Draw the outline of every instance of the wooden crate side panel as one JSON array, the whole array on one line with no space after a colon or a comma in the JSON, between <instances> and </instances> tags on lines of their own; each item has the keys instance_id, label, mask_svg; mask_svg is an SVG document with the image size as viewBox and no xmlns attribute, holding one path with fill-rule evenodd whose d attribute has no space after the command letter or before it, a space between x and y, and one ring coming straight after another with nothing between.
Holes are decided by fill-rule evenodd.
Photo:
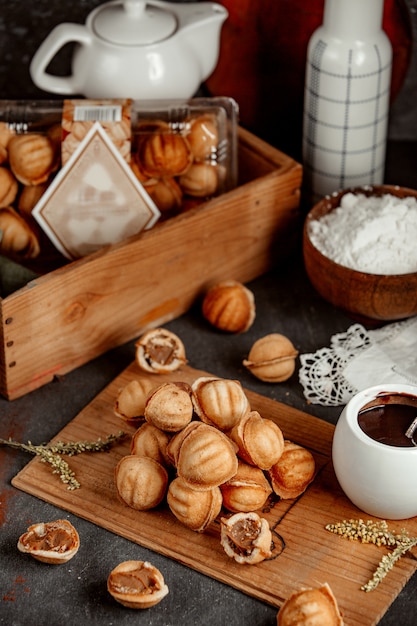
<instances>
[{"instance_id":1,"label":"wooden crate side panel","mask_svg":"<svg viewBox=\"0 0 417 626\"><path fill-rule=\"evenodd\" d=\"M147 328L163 323L184 313L210 283L230 277L246 282L266 271L277 257L277 242L294 230L297 221L301 180L301 166L292 161L292 167L284 174L277 168L268 174L207 203L202 207L161 224L132 241L114 246L41 277L1 302L4 355L2 361L1 393L11 400L51 381L56 374L64 374L108 350L136 337Z\"/></svg>"},{"instance_id":2,"label":"wooden crate side panel","mask_svg":"<svg viewBox=\"0 0 417 626\"><path fill-rule=\"evenodd\" d=\"M91 263L81 264L75 272L58 271L55 277L31 286L22 297L5 302L4 313L11 322L4 327L6 351L5 366L7 388L4 394L13 399L51 380L55 374L67 372L100 354L135 337L148 327L160 324L185 312L209 283L231 277L246 282L267 270L275 259L276 233L289 230L297 214L279 208L288 193L280 186L269 185L263 192L255 185L243 205L237 196L230 207L217 206L215 210L201 213L171 225L148 238L105 255ZM298 201L296 193L292 201L295 209Z\"/></svg>"},{"instance_id":3,"label":"wooden crate side panel","mask_svg":"<svg viewBox=\"0 0 417 626\"><path fill-rule=\"evenodd\" d=\"M268 174L273 170L279 170L281 174L300 166L290 157L254 135L243 128L239 128L239 141L238 160L239 184L241 185L255 179L260 178Z\"/></svg>"},{"instance_id":4,"label":"wooden crate side panel","mask_svg":"<svg viewBox=\"0 0 417 626\"><path fill-rule=\"evenodd\" d=\"M5 324L5 320L3 314L3 307L4 299L0 298L0 394L7 388L6 380L7 382L6 371L5 372L6 365L5 344L3 328Z\"/></svg>"}]
</instances>

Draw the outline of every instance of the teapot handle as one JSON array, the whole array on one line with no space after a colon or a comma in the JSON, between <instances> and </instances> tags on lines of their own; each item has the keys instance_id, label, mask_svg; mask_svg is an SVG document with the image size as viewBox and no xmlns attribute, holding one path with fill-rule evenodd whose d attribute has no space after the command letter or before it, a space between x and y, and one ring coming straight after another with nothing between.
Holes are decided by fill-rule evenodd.
<instances>
[{"instance_id":1,"label":"teapot handle","mask_svg":"<svg viewBox=\"0 0 417 626\"><path fill-rule=\"evenodd\" d=\"M62 77L56 76L49 74L45 71L52 59L65 44L75 42L88 45L91 44L91 37L86 27L82 25L69 23L61 23L53 29L42 43L32 59L29 70L32 79L36 86L46 91L62 94L79 94L82 87L77 82L73 75Z\"/></svg>"}]
</instances>

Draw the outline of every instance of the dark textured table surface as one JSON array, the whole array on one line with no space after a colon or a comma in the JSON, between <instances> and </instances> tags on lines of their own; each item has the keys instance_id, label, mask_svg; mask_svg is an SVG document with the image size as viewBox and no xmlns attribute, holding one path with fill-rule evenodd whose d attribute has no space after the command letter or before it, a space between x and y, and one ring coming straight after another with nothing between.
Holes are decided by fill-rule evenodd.
<instances>
[{"instance_id":1,"label":"dark textured table surface","mask_svg":"<svg viewBox=\"0 0 417 626\"><path fill-rule=\"evenodd\" d=\"M276 609L158 554L143 548L12 487L11 479L31 458L23 452L0 448L0 623L9 626L35 626L82 625L121 626L134 623L158 626L190 625L271 626L276 623ZM319 298L304 273L300 250L295 250L293 256L248 285L255 295L257 310L256 320L249 332L238 336L225 335L208 326L197 307L165 326L183 338L190 365L226 377L239 378L246 387L336 424L341 409L307 404L296 372L289 381L279 384L261 383L244 370L241 364L254 340L270 332L281 332L291 339L301 354L329 345L332 334L346 330L353 321ZM12 403L0 397L0 437L39 443L49 441L90 401L134 359L134 346L132 341ZM71 16L67 5L43 1L38 3L30 18L19 2L2 3L0 22L2 52L0 66L1 98L43 97L28 81L27 64L42 39L55 24L67 19L83 21L84 17L99 2L87 0L71 5ZM148 611L132 612L116 604L106 591L106 581L109 571L119 562L128 559L151 560L163 573L171 593L162 602ZM16 547L17 539L30 523L55 519L65 516L77 526L81 539L81 548L76 557L68 563L57 567L47 566L19 553ZM386 182L417 187L417 144L411 141L391 142L388 148ZM380 621L381 626L415 626L417 606L417 578L415 574Z\"/></svg>"},{"instance_id":2,"label":"dark textured table surface","mask_svg":"<svg viewBox=\"0 0 417 626\"><path fill-rule=\"evenodd\" d=\"M11 479L29 460L27 453L0 448L1 517L0 550L1 559L0 576L0 623L14 626L74 624L121 625L127 624L188 625L271 626L276 623L276 609L160 555L141 547L11 487ZM178 319L166 325L183 339L191 366L210 371L220 376L239 378L246 387L336 424L341 409L307 404L296 372L289 381L279 384L261 383L244 370L241 363L255 339L270 332L279 332L289 336L301 354L329 345L332 334L346 330L353 321L319 298L305 275L299 250L273 270L250 283L257 304L257 317L251 330L241 335L225 335L205 324L197 306ZM134 359L134 346L131 342L54 381L33 393L11 402L0 398L0 436L38 443L47 441L56 434L121 371ZM132 613L116 604L106 591L107 574L117 563L129 559L149 560L162 570L171 591L164 601L149 611ZM78 528L82 544L78 555L67 564L57 567L47 566L19 553L16 547L17 539L30 523L55 519L65 516ZM415 575L397 598L380 623L384 626L414 626L416 622L417 580ZM416 147L409 145L394 144L389 146L387 182L397 182L402 176L402 182L415 186Z\"/></svg>"}]
</instances>

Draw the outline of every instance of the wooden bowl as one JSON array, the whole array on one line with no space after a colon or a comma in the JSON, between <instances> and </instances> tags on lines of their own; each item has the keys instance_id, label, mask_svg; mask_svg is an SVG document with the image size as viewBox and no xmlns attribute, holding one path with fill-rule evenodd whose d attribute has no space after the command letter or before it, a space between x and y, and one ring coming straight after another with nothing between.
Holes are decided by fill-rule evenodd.
<instances>
[{"instance_id":1,"label":"wooden bowl","mask_svg":"<svg viewBox=\"0 0 417 626\"><path fill-rule=\"evenodd\" d=\"M389 194L399 197L417 197L417 190L388 185L380 185L371 187L350 188L324 198L311 209L305 220L303 236L303 248L304 262L307 274L313 286L324 299L342 310L348 315L359 322L370 325L404 319L417 314L417 272L391 275L366 273L345 267L324 256L313 244L309 238L310 224L336 208L340 203L341 197L348 192L361 193L367 196Z\"/></svg>"}]
</instances>

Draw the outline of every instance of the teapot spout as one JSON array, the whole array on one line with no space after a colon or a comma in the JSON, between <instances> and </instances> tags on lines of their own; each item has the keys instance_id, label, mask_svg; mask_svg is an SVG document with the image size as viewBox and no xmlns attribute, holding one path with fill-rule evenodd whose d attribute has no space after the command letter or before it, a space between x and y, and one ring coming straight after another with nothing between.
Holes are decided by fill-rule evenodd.
<instances>
[{"instance_id":1,"label":"teapot spout","mask_svg":"<svg viewBox=\"0 0 417 626\"><path fill-rule=\"evenodd\" d=\"M197 2L176 5L178 9L177 17L179 21L179 27L177 33L183 44L189 48L190 52L199 63L201 74L201 82L205 81L211 74L214 70L219 57L221 28L228 16L227 10L220 4L209 2Z\"/></svg>"}]
</instances>

